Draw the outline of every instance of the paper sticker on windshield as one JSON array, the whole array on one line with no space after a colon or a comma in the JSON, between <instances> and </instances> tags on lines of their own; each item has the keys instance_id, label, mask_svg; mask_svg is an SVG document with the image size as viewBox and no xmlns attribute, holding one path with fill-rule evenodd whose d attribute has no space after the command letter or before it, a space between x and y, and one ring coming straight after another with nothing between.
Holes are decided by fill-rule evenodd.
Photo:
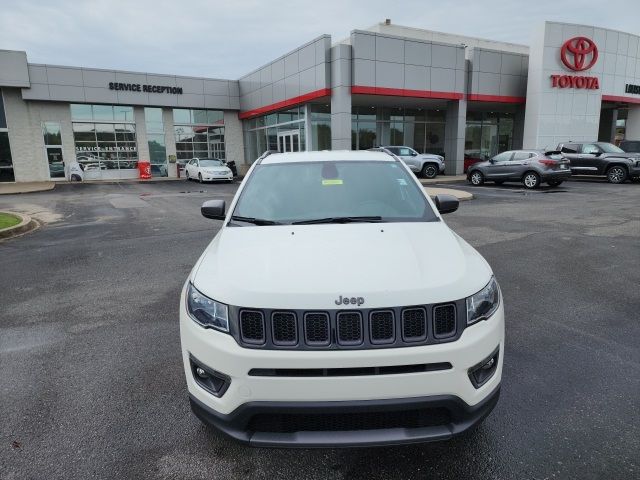
<instances>
[{"instance_id":1,"label":"paper sticker on windshield","mask_svg":"<svg viewBox=\"0 0 640 480\"><path fill-rule=\"evenodd\" d=\"M403 186L406 186L407 184L406 180L401 178L397 179L398 183Z\"/></svg>"},{"instance_id":2,"label":"paper sticker on windshield","mask_svg":"<svg viewBox=\"0 0 640 480\"><path fill-rule=\"evenodd\" d=\"M341 185L343 184L343 180L341 179L324 179L322 180L322 184L323 186L334 185Z\"/></svg>"}]
</instances>

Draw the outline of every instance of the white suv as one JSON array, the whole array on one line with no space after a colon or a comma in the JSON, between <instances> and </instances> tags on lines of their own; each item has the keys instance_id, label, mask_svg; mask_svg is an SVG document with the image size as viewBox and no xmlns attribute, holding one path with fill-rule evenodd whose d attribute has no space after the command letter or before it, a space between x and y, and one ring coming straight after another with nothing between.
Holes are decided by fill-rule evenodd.
<instances>
[{"instance_id":1,"label":"white suv","mask_svg":"<svg viewBox=\"0 0 640 480\"><path fill-rule=\"evenodd\" d=\"M433 154L421 154L409 147L405 146L384 146L383 148L397 156L405 162L411 171L429 179L435 178L440 173L444 173L445 167L444 157Z\"/></svg>"},{"instance_id":2,"label":"white suv","mask_svg":"<svg viewBox=\"0 0 640 480\"><path fill-rule=\"evenodd\" d=\"M440 214L457 210L458 200L441 194L432 201L402 161L382 152L333 151L272 154L254 162L227 211L223 200L206 201L202 207L204 217L223 220L223 226L197 262L183 288L180 305L180 329L184 367L192 410L200 419L236 439L257 446L324 447L408 443L447 439L477 424L494 408L499 396L504 347L504 318L501 292L489 265L478 252L447 227Z\"/></svg>"}]
</instances>

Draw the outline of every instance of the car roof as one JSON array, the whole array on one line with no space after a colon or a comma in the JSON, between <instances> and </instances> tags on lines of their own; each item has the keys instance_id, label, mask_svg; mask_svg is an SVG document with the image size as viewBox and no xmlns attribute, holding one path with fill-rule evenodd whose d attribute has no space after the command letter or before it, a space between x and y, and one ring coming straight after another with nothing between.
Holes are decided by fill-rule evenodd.
<instances>
[{"instance_id":1,"label":"car roof","mask_svg":"<svg viewBox=\"0 0 640 480\"><path fill-rule=\"evenodd\" d=\"M289 163L318 161L379 161L394 162L397 160L387 153L380 151L370 151L366 150L358 151L339 150L337 151L316 151L300 152L274 153L267 156L262 159L261 163L266 164Z\"/></svg>"}]
</instances>

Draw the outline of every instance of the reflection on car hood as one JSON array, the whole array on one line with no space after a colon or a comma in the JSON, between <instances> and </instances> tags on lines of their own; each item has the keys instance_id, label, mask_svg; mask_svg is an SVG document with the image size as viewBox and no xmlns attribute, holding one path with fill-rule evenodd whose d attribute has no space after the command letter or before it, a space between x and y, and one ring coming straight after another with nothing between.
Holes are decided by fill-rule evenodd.
<instances>
[{"instance_id":1,"label":"reflection on car hood","mask_svg":"<svg viewBox=\"0 0 640 480\"><path fill-rule=\"evenodd\" d=\"M490 280L491 268L476 251L440 221L439 222L342 224L226 227L217 235L194 268L192 278L194 285L207 296L228 304L261 308L284 308L321 309L336 308L335 300L340 296L363 296L367 307L387 307L451 301L466 297L480 290Z\"/></svg>"}]
</instances>

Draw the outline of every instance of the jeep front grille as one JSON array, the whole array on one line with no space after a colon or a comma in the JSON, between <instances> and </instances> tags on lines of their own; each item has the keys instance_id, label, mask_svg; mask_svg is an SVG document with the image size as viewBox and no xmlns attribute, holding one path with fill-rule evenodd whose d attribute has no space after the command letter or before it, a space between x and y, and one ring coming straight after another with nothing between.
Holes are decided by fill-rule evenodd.
<instances>
[{"instance_id":1,"label":"jeep front grille","mask_svg":"<svg viewBox=\"0 0 640 480\"><path fill-rule=\"evenodd\" d=\"M330 328L329 315L324 312L314 312L312 313L306 313L304 319L305 339L308 346L328 346L330 343Z\"/></svg>"},{"instance_id":2,"label":"jeep front grille","mask_svg":"<svg viewBox=\"0 0 640 480\"><path fill-rule=\"evenodd\" d=\"M421 307L417 308L407 308L402 311L402 331L403 339L408 342L418 342L424 340L427 334L426 324L427 322L427 317L425 309Z\"/></svg>"},{"instance_id":3,"label":"jeep front grille","mask_svg":"<svg viewBox=\"0 0 640 480\"><path fill-rule=\"evenodd\" d=\"M297 334L297 328L296 315L291 312L274 312L271 316L273 341L275 345L294 345L298 343Z\"/></svg>"},{"instance_id":4,"label":"jeep front grille","mask_svg":"<svg viewBox=\"0 0 640 480\"><path fill-rule=\"evenodd\" d=\"M410 347L456 341L460 337L466 325L462 313L466 312L465 298L448 303L380 308L340 308L328 310L272 309L261 309L230 306L230 333L242 347L272 350L366 349Z\"/></svg>"},{"instance_id":5,"label":"jeep front grille","mask_svg":"<svg viewBox=\"0 0 640 480\"><path fill-rule=\"evenodd\" d=\"M383 311L375 311L370 313L370 334L371 342L375 344L393 343L395 337L394 326L394 318L393 311L389 310Z\"/></svg>"},{"instance_id":6,"label":"jeep front grille","mask_svg":"<svg viewBox=\"0 0 640 480\"><path fill-rule=\"evenodd\" d=\"M265 341L264 317L262 311L252 310L242 310L240 313L240 333L243 341L250 344L263 344Z\"/></svg>"},{"instance_id":7,"label":"jeep front grille","mask_svg":"<svg viewBox=\"0 0 640 480\"><path fill-rule=\"evenodd\" d=\"M455 305L450 304L448 305L439 305L434 307L433 314L434 336L437 338L445 338L454 335L456 330L456 312Z\"/></svg>"},{"instance_id":8,"label":"jeep front grille","mask_svg":"<svg viewBox=\"0 0 640 480\"><path fill-rule=\"evenodd\" d=\"M337 330L338 334L337 337L339 345L358 345L362 343L363 338L362 315L358 312L339 312L337 315Z\"/></svg>"}]
</instances>

